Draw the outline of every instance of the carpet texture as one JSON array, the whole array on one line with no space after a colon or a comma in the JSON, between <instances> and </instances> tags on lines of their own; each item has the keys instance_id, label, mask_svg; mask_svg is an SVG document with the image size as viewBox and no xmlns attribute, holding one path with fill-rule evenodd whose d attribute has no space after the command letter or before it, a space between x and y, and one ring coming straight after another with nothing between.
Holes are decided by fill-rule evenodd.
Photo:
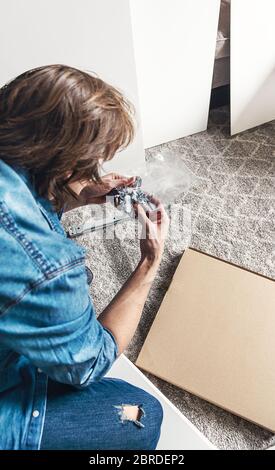
<instances>
[{"instance_id":1,"label":"carpet texture","mask_svg":"<svg viewBox=\"0 0 275 470\"><path fill-rule=\"evenodd\" d=\"M147 159L153 159L157 152L166 149L173 153L177 163L184 162L196 177L195 183L188 193L180 195L176 201L183 207L180 226L169 231L163 259L157 276L145 306L139 326L126 354L132 361L136 359L172 278L183 251L188 245L218 257L275 279L275 256L274 245L275 223L274 211L275 185L275 121L266 124L232 137L229 134L229 110L225 107L211 112L207 131L190 136L147 150ZM149 374L145 374L183 413L193 423L220 449L265 449L275 442L274 435L267 431ZM117 226L113 240L104 238L98 233L89 234L79 237L76 241L87 248L87 264L94 273L94 280L90 290L98 313L107 305L131 273L139 259L139 249L138 242L134 237L135 224L129 221ZM66 213L62 220L65 228L82 222L95 215L90 208L79 209ZM190 243L190 222L193 230Z\"/></svg>"}]
</instances>

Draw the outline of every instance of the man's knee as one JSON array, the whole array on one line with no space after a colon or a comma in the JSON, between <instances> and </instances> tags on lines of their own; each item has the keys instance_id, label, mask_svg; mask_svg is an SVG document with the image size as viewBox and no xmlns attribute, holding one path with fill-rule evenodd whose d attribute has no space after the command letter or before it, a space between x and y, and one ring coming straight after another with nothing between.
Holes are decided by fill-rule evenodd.
<instances>
[{"instance_id":1,"label":"man's knee","mask_svg":"<svg viewBox=\"0 0 275 470\"><path fill-rule=\"evenodd\" d=\"M131 445L133 449L155 449L160 435L160 431L163 418L163 409L161 403L152 395L144 391L139 391L136 396L136 401L131 403L119 404L114 405L117 411L121 424L132 422L134 427L136 428L136 432L132 432L134 429L127 435L127 442ZM140 433L137 428L143 431Z\"/></svg>"},{"instance_id":2,"label":"man's knee","mask_svg":"<svg viewBox=\"0 0 275 470\"><path fill-rule=\"evenodd\" d=\"M142 412L141 418L141 422L146 422L147 432L152 434L152 438L154 434L159 434L163 418L163 409L161 404L159 400L154 396L149 393L144 391L141 397L141 402L140 409ZM142 420L144 415L144 421Z\"/></svg>"},{"instance_id":3,"label":"man's knee","mask_svg":"<svg viewBox=\"0 0 275 470\"><path fill-rule=\"evenodd\" d=\"M159 400L155 397L151 395L149 395L150 397L149 402L147 405L148 409L149 407L149 412L151 413L154 418L154 419L156 426L156 427L160 428L161 425L163 420L163 408Z\"/></svg>"},{"instance_id":4,"label":"man's knee","mask_svg":"<svg viewBox=\"0 0 275 470\"><path fill-rule=\"evenodd\" d=\"M121 405L117 405L115 406L119 413L120 418L122 422L129 421L131 421L140 427L144 427L143 426L141 422L141 419L144 414L142 407L141 407L137 405L132 405L125 404Z\"/></svg>"},{"instance_id":5,"label":"man's knee","mask_svg":"<svg viewBox=\"0 0 275 470\"><path fill-rule=\"evenodd\" d=\"M161 427L163 419L163 410L162 406L160 402L157 398L147 392L143 402L142 408L146 416L146 442L150 449L154 449L157 445L160 435Z\"/></svg>"},{"instance_id":6,"label":"man's knee","mask_svg":"<svg viewBox=\"0 0 275 470\"><path fill-rule=\"evenodd\" d=\"M160 428L163 418L163 409L161 404L158 399L149 393L143 390L141 393L140 389L134 404L132 400L130 404L126 402L122 404L115 404L114 406L117 410L121 422L131 421L139 427L144 427L145 416L148 422L156 428Z\"/></svg>"}]
</instances>

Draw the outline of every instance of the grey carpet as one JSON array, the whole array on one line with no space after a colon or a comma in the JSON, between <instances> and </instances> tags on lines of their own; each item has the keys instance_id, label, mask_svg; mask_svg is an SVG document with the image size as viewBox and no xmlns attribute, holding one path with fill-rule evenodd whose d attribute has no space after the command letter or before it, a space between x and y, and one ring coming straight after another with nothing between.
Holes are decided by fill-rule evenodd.
<instances>
[{"instance_id":1,"label":"grey carpet","mask_svg":"<svg viewBox=\"0 0 275 470\"><path fill-rule=\"evenodd\" d=\"M180 139L148 150L147 158L153 158L159 150L168 149L174 153L178 163L184 162L197 177L196 182L188 194L183 195L177 199L186 208L180 228L169 234L162 263L144 310L138 329L126 353L131 360L135 360L157 312L162 299L168 287L181 255L188 242L189 206L191 210L192 235L191 246L216 256L270 277L275 277L274 262L274 227L275 121L231 137L229 133L228 114L227 108L221 108L211 112L207 131ZM151 375L147 374L154 384L220 449L263 449L275 442L273 434ZM107 239L96 233L83 236L77 240L87 248L87 263L94 273L94 280L91 291L97 311L100 312L107 304L125 281L136 265L139 254L138 242L133 239L134 226L130 221L117 227L114 240ZM72 211L64 216L63 223L67 227L85 220L91 216L91 207Z\"/></svg>"}]
</instances>

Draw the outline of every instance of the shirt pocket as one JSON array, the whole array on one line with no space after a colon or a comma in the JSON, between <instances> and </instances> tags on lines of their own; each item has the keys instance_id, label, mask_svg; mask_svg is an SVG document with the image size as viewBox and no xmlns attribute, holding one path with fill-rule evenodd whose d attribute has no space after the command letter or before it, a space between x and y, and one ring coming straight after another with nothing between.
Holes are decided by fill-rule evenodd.
<instances>
[{"instance_id":1,"label":"shirt pocket","mask_svg":"<svg viewBox=\"0 0 275 470\"><path fill-rule=\"evenodd\" d=\"M0 256L0 275L1 279L0 288L0 313L4 313L9 308L20 301L26 293L32 289L41 282L51 276L54 272L56 268L31 239L19 228L5 203L0 201L0 241L1 245Z\"/></svg>"}]
</instances>

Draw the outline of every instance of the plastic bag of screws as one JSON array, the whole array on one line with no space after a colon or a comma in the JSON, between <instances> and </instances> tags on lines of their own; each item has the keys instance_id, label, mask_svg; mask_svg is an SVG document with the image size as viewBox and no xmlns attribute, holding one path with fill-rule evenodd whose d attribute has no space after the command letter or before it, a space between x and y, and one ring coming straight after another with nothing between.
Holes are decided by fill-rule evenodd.
<instances>
[{"instance_id":1,"label":"plastic bag of screws","mask_svg":"<svg viewBox=\"0 0 275 470\"><path fill-rule=\"evenodd\" d=\"M115 188L108 193L108 200L114 203L115 207L122 210L131 217L134 217L135 213L134 208L134 204L138 203L142 205L145 211L153 211L157 208L150 199L150 195L141 188L142 180L140 176L136 176L136 180L132 186L126 186Z\"/></svg>"},{"instance_id":2,"label":"plastic bag of screws","mask_svg":"<svg viewBox=\"0 0 275 470\"><path fill-rule=\"evenodd\" d=\"M166 208L170 206L175 200L185 195L198 179L188 168L183 161L182 154L167 149L163 149L156 154L154 150L150 150L149 157L146 162L146 167L132 169L127 173L140 176L136 178L135 184L131 187L123 187L112 190L107 197L107 201L113 203L109 206L101 205L87 206L86 209L89 210L89 216L85 215L83 222L71 227L67 230L68 236L75 237L85 233L96 231L130 219L134 214L133 203L137 202L141 203L146 211L154 211L156 207L149 199L151 194L159 198ZM120 209L118 212L115 208Z\"/></svg>"},{"instance_id":3,"label":"plastic bag of screws","mask_svg":"<svg viewBox=\"0 0 275 470\"><path fill-rule=\"evenodd\" d=\"M146 163L145 168L136 169L135 174L138 175L134 184L132 187L123 187L114 189L109 193L110 199L114 197L114 205L132 217L134 215L133 204L135 202L141 203L146 211L152 211L157 207L149 200L151 194L160 199L162 203L166 206L174 202L176 198L187 193L196 180L195 175L191 172L183 161L180 155L167 149L164 149L159 152L150 156Z\"/></svg>"}]
</instances>

